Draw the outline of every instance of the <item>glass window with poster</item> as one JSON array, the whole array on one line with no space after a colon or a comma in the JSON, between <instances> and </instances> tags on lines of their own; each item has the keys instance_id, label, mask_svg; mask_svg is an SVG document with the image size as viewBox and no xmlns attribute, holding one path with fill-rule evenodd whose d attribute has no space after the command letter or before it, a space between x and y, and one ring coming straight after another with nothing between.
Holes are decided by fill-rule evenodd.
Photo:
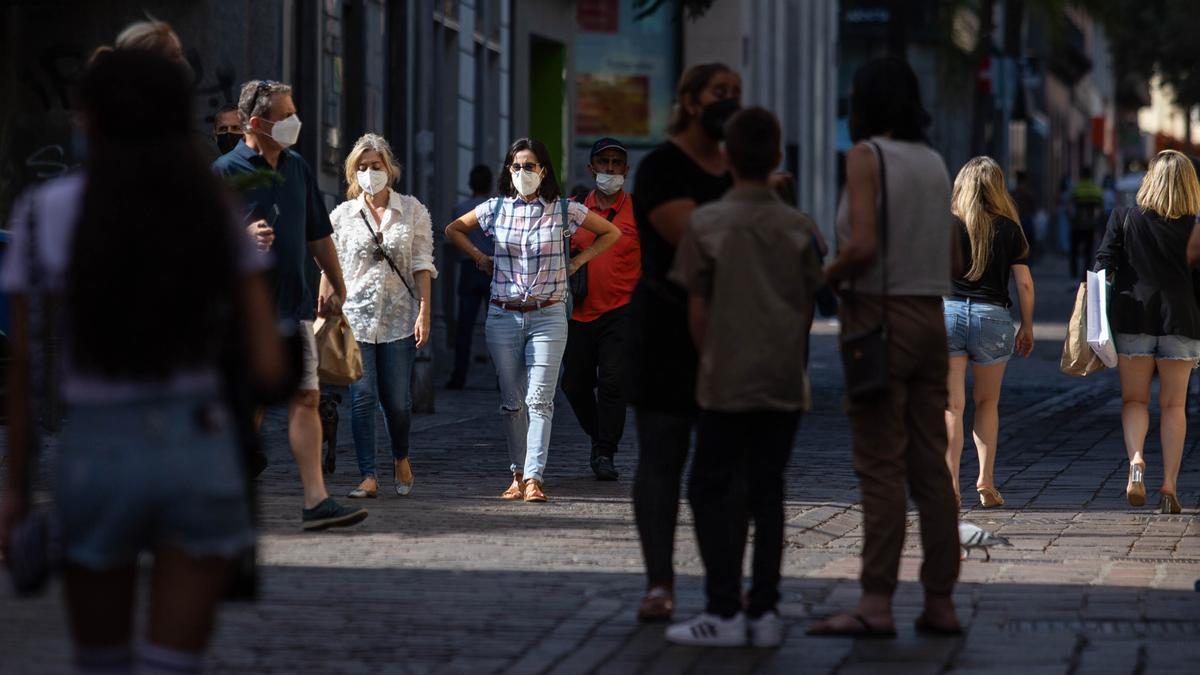
<instances>
[{"instance_id":1,"label":"glass window with poster","mask_svg":"<svg viewBox=\"0 0 1200 675\"><path fill-rule=\"evenodd\" d=\"M562 174L570 177L569 186L582 185L591 187L591 178L586 169L588 148L600 137L609 136L619 139L629 148L631 169L650 148L663 140L670 115L675 81L678 75L677 54L677 29L668 3L653 13L640 19L633 0L576 0L577 30L574 47L575 97L574 137L577 151L572 166Z\"/></svg>"}]
</instances>

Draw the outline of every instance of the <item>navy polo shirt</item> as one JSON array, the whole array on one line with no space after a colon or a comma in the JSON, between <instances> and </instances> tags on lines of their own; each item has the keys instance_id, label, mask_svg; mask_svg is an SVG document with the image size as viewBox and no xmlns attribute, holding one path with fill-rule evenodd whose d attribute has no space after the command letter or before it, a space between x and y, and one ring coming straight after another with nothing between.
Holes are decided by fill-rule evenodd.
<instances>
[{"instance_id":1,"label":"navy polo shirt","mask_svg":"<svg viewBox=\"0 0 1200 675\"><path fill-rule=\"evenodd\" d=\"M240 192L245 225L262 218L273 224L275 237L272 247L274 266L271 276L277 312L282 319L311 320L315 318L315 302L307 278L307 262L311 257L307 244L331 236L332 227L313 172L304 160L292 150L284 149L274 170L279 176L268 185L258 185ZM272 170L268 162L242 141L232 150L212 163L214 171L225 178L262 170Z\"/></svg>"}]
</instances>

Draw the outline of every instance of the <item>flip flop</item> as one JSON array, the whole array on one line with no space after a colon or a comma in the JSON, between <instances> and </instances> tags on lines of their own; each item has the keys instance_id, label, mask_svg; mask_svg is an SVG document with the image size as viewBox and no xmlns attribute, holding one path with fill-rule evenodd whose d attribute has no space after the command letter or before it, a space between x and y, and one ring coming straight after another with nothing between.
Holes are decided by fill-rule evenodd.
<instances>
[{"instance_id":1,"label":"flip flop","mask_svg":"<svg viewBox=\"0 0 1200 675\"><path fill-rule=\"evenodd\" d=\"M860 613L847 613L843 614L858 623L857 627L847 630L828 628L817 628L811 625L806 633L811 636L832 637L843 637L869 639L885 639L894 638L898 635L894 629L882 629L872 626ZM820 619L828 625L833 616Z\"/></svg>"},{"instance_id":2,"label":"flip flop","mask_svg":"<svg viewBox=\"0 0 1200 675\"><path fill-rule=\"evenodd\" d=\"M930 636L951 637L957 637L965 634L960 625L952 628L948 628L936 625L929 621L925 615L921 613L914 623L914 627L917 633Z\"/></svg>"}]
</instances>

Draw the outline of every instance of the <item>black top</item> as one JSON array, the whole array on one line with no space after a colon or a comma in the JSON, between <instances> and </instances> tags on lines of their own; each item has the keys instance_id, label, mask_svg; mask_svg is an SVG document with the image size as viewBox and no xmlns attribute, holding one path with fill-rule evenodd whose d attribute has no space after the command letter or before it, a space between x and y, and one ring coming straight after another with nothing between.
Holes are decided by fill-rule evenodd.
<instances>
[{"instance_id":1,"label":"black top","mask_svg":"<svg viewBox=\"0 0 1200 675\"><path fill-rule=\"evenodd\" d=\"M1115 270L1109 316L1113 331L1117 333L1142 334L1157 336L1174 335L1200 340L1200 277L1186 262L1186 245L1193 226L1193 216L1186 216L1169 220L1152 211L1136 207L1114 210L1108 222L1103 240L1096 256L1095 270Z\"/></svg>"},{"instance_id":2,"label":"black top","mask_svg":"<svg viewBox=\"0 0 1200 675\"><path fill-rule=\"evenodd\" d=\"M286 149L280 154L277 166L273 170L278 179L266 181L243 190L240 195L246 223L262 218L273 224L275 238L271 246L274 263L271 278L277 312L280 317L298 320L311 320L315 318L315 300L311 291L307 269L311 255L307 244L330 236L333 232L329 216L315 177L306 162L292 150ZM233 150L217 159L213 166L214 172L225 178L261 171L273 171L267 161L246 145L243 139Z\"/></svg>"},{"instance_id":3,"label":"black top","mask_svg":"<svg viewBox=\"0 0 1200 675\"><path fill-rule=\"evenodd\" d=\"M971 281L965 277L965 270L969 270L973 263L972 248L965 223L961 219L955 218L959 231L959 237L964 265L964 276L953 281L953 296L998 305L1007 308L1012 304L1008 291L1012 265L1028 264L1028 253L1021 227L1007 217L997 216L993 222L991 257L979 280Z\"/></svg>"},{"instance_id":4,"label":"black top","mask_svg":"<svg viewBox=\"0 0 1200 675\"><path fill-rule=\"evenodd\" d=\"M634 404L653 410L690 413L696 409L695 384L697 357L687 326L687 297L685 291L667 279L673 263L675 248L659 235L650 222L647 214L662 204L679 199L692 199L699 205L716 200L733 186L731 174L712 175L696 164L675 143L665 142L650 152L639 164L634 184L633 199L642 255L642 275L631 301L631 397Z\"/></svg>"}]
</instances>

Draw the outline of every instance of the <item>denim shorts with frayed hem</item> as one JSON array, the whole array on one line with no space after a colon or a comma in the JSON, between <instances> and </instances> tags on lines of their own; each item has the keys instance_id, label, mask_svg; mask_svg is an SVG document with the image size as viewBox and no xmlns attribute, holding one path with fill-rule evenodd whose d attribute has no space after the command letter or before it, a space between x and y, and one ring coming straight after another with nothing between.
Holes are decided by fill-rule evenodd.
<instances>
[{"instance_id":1,"label":"denim shorts with frayed hem","mask_svg":"<svg viewBox=\"0 0 1200 675\"><path fill-rule=\"evenodd\" d=\"M1005 307L975 300L956 298L944 298L943 305L946 330L950 356L969 356L971 364L983 366L1003 363L1010 359L1014 349L1016 330L1013 324L1010 311Z\"/></svg>"},{"instance_id":2,"label":"denim shorts with frayed hem","mask_svg":"<svg viewBox=\"0 0 1200 675\"><path fill-rule=\"evenodd\" d=\"M70 405L59 447L56 505L62 524L66 560L90 569L103 570L135 564L138 554L167 544L194 556L232 558L254 543L241 459L231 414L217 396L186 395L150 400L106 404Z\"/></svg>"},{"instance_id":3,"label":"denim shorts with frayed hem","mask_svg":"<svg viewBox=\"0 0 1200 675\"><path fill-rule=\"evenodd\" d=\"M1150 357L1163 360L1186 360L1195 363L1200 361L1200 340L1178 335L1158 336L1139 334L1117 333L1115 337L1115 344L1118 355L1129 357Z\"/></svg>"}]
</instances>

